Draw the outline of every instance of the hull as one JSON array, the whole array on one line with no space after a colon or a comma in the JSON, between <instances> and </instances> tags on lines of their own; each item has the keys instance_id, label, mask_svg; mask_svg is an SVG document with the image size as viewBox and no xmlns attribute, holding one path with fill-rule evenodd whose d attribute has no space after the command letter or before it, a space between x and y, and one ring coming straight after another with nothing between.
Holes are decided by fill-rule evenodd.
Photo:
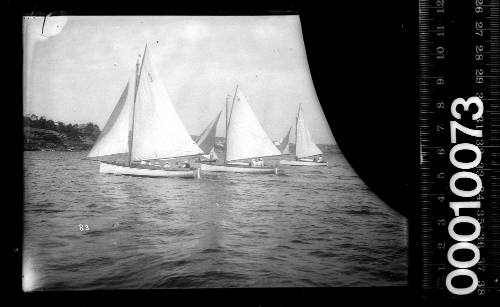
<instances>
[{"instance_id":1,"label":"hull","mask_svg":"<svg viewBox=\"0 0 500 307\"><path fill-rule=\"evenodd\" d=\"M211 159L207 160L201 160L200 163L214 163L218 160L216 159Z\"/></svg>"},{"instance_id":2,"label":"hull","mask_svg":"<svg viewBox=\"0 0 500 307\"><path fill-rule=\"evenodd\" d=\"M108 163L100 162L100 173L108 174L123 175L135 176L148 177L170 177L193 178L200 178L200 169L198 168L193 169L177 170L152 169L131 167L113 164Z\"/></svg>"},{"instance_id":3,"label":"hull","mask_svg":"<svg viewBox=\"0 0 500 307\"><path fill-rule=\"evenodd\" d=\"M286 160L280 160L280 164L284 165L299 166L327 166L328 164L328 162L322 162L304 161Z\"/></svg>"},{"instance_id":4,"label":"hull","mask_svg":"<svg viewBox=\"0 0 500 307\"><path fill-rule=\"evenodd\" d=\"M277 174L278 170L277 168L254 167L247 166L231 165L221 165L207 164L201 163L200 167L202 171L207 172L220 172L243 173L248 173L271 174Z\"/></svg>"},{"instance_id":5,"label":"hull","mask_svg":"<svg viewBox=\"0 0 500 307\"><path fill-rule=\"evenodd\" d=\"M227 162L226 165L232 166L230 165L241 166L249 166L249 163L247 162Z\"/></svg>"}]
</instances>

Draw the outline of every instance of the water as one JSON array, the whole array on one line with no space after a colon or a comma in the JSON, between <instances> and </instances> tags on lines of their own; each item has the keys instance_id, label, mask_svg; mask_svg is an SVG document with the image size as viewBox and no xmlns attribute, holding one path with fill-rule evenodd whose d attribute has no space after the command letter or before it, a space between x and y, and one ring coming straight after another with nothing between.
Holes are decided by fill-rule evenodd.
<instances>
[{"instance_id":1,"label":"water","mask_svg":"<svg viewBox=\"0 0 500 307\"><path fill-rule=\"evenodd\" d=\"M23 286L28 290L108 289L218 287L398 286L407 284L407 255L406 220L372 194L349 166L340 153L325 155L330 167L281 167L284 173L279 175L219 174L214 175L202 174L202 179L146 178L98 174L98 162L82 160L86 152L25 152L25 198L24 217Z\"/></svg>"}]
</instances>

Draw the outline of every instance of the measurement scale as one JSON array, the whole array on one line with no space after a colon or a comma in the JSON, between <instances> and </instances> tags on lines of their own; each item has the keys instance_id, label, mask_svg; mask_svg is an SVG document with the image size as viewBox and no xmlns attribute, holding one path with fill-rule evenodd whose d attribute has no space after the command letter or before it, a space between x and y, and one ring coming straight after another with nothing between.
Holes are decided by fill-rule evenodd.
<instances>
[{"instance_id":1,"label":"measurement scale","mask_svg":"<svg viewBox=\"0 0 500 307\"><path fill-rule=\"evenodd\" d=\"M419 0L418 44L419 130L420 143L419 194L416 224L418 229L418 273L416 277L420 295L424 297L459 297L498 296L500 292L500 95L499 0L452 1L448 0Z\"/></svg>"}]
</instances>

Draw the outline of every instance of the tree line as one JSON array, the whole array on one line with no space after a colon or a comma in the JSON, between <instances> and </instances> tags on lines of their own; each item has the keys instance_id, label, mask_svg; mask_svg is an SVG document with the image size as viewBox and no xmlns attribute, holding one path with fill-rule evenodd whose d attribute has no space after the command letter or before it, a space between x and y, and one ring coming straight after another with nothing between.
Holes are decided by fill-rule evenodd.
<instances>
[{"instance_id":1,"label":"tree line","mask_svg":"<svg viewBox=\"0 0 500 307\"><path fill-rule=\"evenodd\" d=\"M55 122L54 120L47 119L43 116L39 117L33 114L31 115L24 116L24 126L29 127L55 131L66 135L70 138L75 139L80 139L84 137L89 137L91 140L96 141L101 131L100 130L99 126L91 122L84 124L66 124L60 121Z\"/></svg>"}]
</instances>

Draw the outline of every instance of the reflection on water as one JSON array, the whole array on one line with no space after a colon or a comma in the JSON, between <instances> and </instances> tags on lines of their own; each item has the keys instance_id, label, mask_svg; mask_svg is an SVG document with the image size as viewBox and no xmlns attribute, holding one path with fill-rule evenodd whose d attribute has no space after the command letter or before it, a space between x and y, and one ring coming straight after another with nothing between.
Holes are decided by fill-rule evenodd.
<instances>
[{"instance_id":1,"label":"reflection on water","mask_svg":"<svg viewBox=\"0 0 500 307\"><path fill-rule=\"evenodd\" d=\"M341 154L325 155L331 166L318 168L282 166L280 175L216 174L202 174L202 179L144 178L99 174L97 162L82 159L86 153L70 152L25 152L25 219L24 274L30 277L30 289L105 289L205 287L369 286L405 285L407 276L406 221L372 194L347 164Z\"/></svg>"}]
</instances>

